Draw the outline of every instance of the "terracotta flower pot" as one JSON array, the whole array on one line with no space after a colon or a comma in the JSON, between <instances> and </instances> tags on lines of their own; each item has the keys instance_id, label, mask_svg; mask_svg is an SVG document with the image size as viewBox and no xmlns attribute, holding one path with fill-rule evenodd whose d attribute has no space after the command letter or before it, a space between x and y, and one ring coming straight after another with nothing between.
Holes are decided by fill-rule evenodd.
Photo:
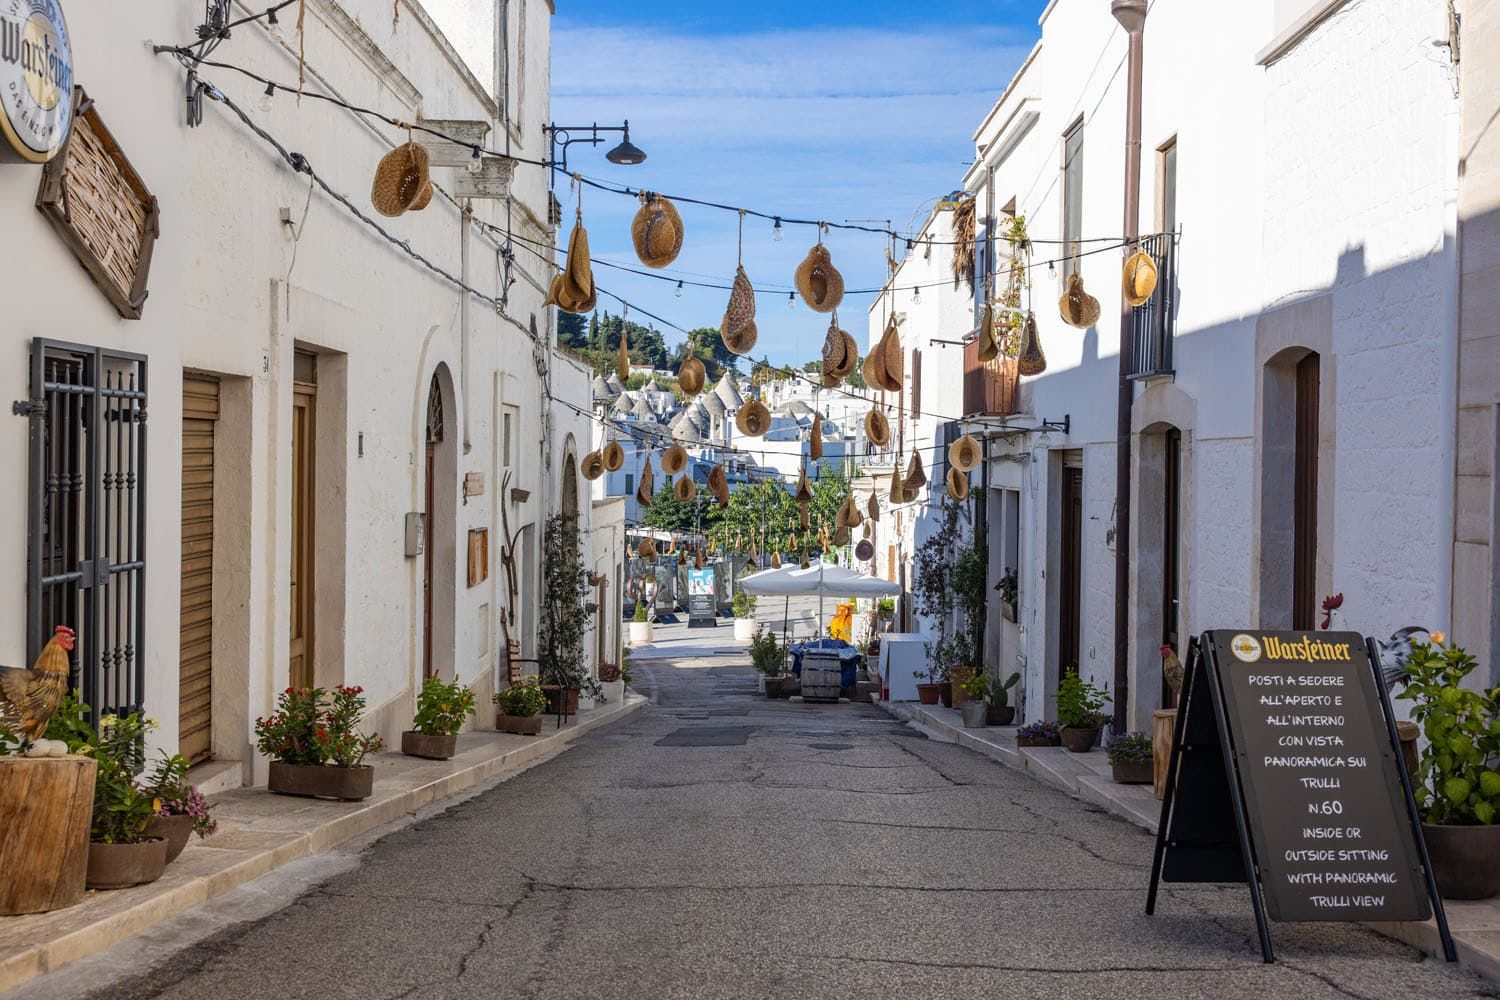
<instances>
[{"instance_id":1,"label":"terracotta flower pot","mask_svg":"<svg viewBox=\"0 0 1500 1000\"><path fill-rule=\"evenodd\" d=\"M1149 784L1153 782L1154 776L1154 768L1151 760L1137 762L1120 762L1111 764L1113 780L1117 783L1126 784Z\"/></svg>"},{"instance_id":2,"label":"terracotta flower pot","mask_svg":"<svg viewBox=\"0 0 1500 1000\"><path fill-rule=\"evenodd\" d=\"M184 815L158 815L148 824L146 832L149 837L164 837L168 845L165 863L169 864L177 858L185 848L192 833L194 820L192 816Z\"/></svg>"},{"instance_id":3,"label":"terracotta flower pot","mask_svg":"<svg viewBox=\"0 0 1500 1000\"><path fill-rule=\"evenodd\" d=\"M129 844L108 844L90 841L87 867L86 884L90 889L117 889L153 882L161 877L167 863L168 841L163 837L155 837L139 843Z\"/></svg>"},{"instance_id":4,"label":"terracotta flower pot","mask_svg":"<svg viewBox=\"0 0 1500 1000\"><path fill-rule=\"evenodd\" d=\"M458 736L446 734L429 735L414 731L404 731L402 735L401 750L403 754L429 759L442 760L451 759L456 753Z\"/></svg>"},{"instance_id":5,"label":"terracotta flower pot","mask_svg":"<svg viewBox=\"0 0 1500 1000\"><path fill-rule=\"evenodd\" d=\"M953 687L951 682L946 681L938 683L938 693L939 701L944 708L953 708Z\"/></svg>"},{"instance_id":6,"label":"terracotta flower pot","mask_svg":"<svg viewBox=\"0 0 1500 1000\"><path fill-rule=\"evenodd\" d=\"M369 765L346 767L316 764L308 765L271 761L268 788L272 793L350 801L358 801L369 797L373 790L374 768Z\"/></svg>"},{"instance_id":7,"label":"terracotta flower pot","mask_svg":"<svg viewBox=\"0 0 1500 1000\"><path fill-rule=\"evenodd\" d=\"M507 715L502 711L497 713L496 727L498 731L511 734L535 736L540 734L543 719L540 714L528 716L519 716Z\"/></svg>"},{"instance_id":8,"label":"terracotta flower pot","mask_svg":"<svg viewBox=\"0 0 1500 1000\"><path fill-rule=\"evenodd\" d=\"M1441 894L1445 899L1466 900L1486 899L1500 894L1500 826L1431 825L1423 823L1422 830L1432 863L1434 876Z\"/></svg>"},{"instance_id":9,"label":"terracotta flower pot","mask_svg":"<svg viewBox=\"0 0 1500 1000\"><path fill-rule=\"evenodd\" d=\"M1100 728L1069 727L1065 726L1061 730L1060 734L1062 745L1071 752L1078 753L1086 753L1093 749L1097 742L1100 734Z\"/></svg>"},{"instance_id":10,"label":"terracotta flower pot","mask_svg":"<svg viewBox=\"0 0 1500 1000\"><path fill-rule=\"evenodd\" d=\"M939 698L939 685L934 683L917 684L916 687L920 704L927 705L933 705L938 704Z\"/></svg>"},{"instance_id":11,"label":"terracotta flower pot","mask_svg":"<svg viewBox=\"0 0 1500 1000\"><path fill-rule=\"evenodd\" d=\"M543 685L542 689L547 699L546 714L559 714L561 702L561 687L553 685ZM577 714L579 701L579 689L570 687L567 691L567 705L566 714Z\"/></svg>"},{"instance_id":12,"label":"terracotta flower pot","mask_svg":"<svg viewBox=\"0 0 1500 1000\"><path fill-rule=\"evenodd\" d=\"M1012 724L1015 718L1016 710L1014 706L1008 704L1003 706L989 705L988 710L988 724L992 726L1007 726Z\"/></svg>"}]
</instances>

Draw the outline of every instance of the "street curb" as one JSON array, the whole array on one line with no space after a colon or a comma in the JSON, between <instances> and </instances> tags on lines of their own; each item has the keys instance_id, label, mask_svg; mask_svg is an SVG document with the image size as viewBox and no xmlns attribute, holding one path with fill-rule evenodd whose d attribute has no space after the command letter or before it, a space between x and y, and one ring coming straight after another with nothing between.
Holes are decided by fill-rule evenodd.
<instances>
[{"instance_id":1,"label":"street curb","mask_svg":"<svg viewBox=\"0 0 1500 1000\"><path fill-rule=\"evenodd\" d=\"M1007 766L1018 769L1047 784L1136 825L1155 835L1159 824L1160 805L1152 792L1136 793L1124 789L1149 789L1149 786L1123 786L1084 765L1073 766L1052 747L1039 750L1015 747L1010 728L993 727L985 730L965 730L946 716L958 716L953 710L907 702L874 701L876 705L892 717L927 735L932 740L960 745ZM1470 932L1454 927L1453 934L1460 965L1493 985L1500 985L1500 927L1479 927ZM1434 919L1421 923L1363 923L1364 927L1435 957L1442 956L1441 942ZM996 728L1008 745L981 735ZM1446 906L1451 925L1460 905L1448 902ZM1093 754L1075 755L1086 759Z\"/></svg>"},{"instance_id":2,"label":"street curb","mask_svg":"<svg viewBox=\"0 0 1500 1000\"><path fill-rule=\"evenodd\" d=\"M255 853L224 869L155 889L149 886L114 891L109 897L126 905L80 927L28 945L0 958L0 992L14 989L70 963L106 949L196 905L224 894L294 860L322 853L438 801L448 798L560 751L586 733L621 720L649 704L648 698L630 692L618 706L552 733L385 798L371 798L364 806L333 818L277 846ZM39 917L69 914L69 910L60 910ZM132 903L128 894L142 897ZM0 920L25 920L31 918L17 917Z\"/></svg>"}]
</instances>

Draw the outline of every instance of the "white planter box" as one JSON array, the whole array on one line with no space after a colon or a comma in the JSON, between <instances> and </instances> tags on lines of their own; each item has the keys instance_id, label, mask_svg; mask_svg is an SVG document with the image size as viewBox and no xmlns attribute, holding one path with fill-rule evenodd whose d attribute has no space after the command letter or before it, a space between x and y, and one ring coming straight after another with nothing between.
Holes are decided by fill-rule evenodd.
<instances>
[{"instance_id":1,"label":"white planter box","mask_svg":"<svg viewBox=\"0 0 1500 1000\"><path fill-rule=\"evenodd\" d=\"M653 640L653 627L651 622L631 622L629 634L631 645L650 644Z\"/></svg>"},{"instance_id":2,"label":"white planter box","mask_svg":"<svg viewBox=\"0 0 1500 1000\"><path fill-rule=\"evenodd\" d=\"M733 637L735 641L750 641L755 638L758 624L756 619L743 619L735 618L733 629Z\"/></svg>"},{"instance_id":3,"label":"white planter box","mask_svg":"<svg viewBox=\"0 0 1500 1000\"><path fill-rule=\"evenodd\" d=\"M623 680L608 682L600 682L607 705L618 705L623 702L625 687Z\"/></svg>"},{"instance_id":4,"label":"white planter box","mask_svg":"<svg viewBox=\"0 0 1500 1000\"><path fill-rule=\"evenodd\" d=\"M585 693L580 692L578 700L578 707L579 711L584 711L591 710L596 707L596 703L594 699Z\"/></svg>"},{"instance_id":5,"label":"white planter box","mask_svg":"<svg viewBox=\"0 0 1500 1000\"><path fill-rule=\"evenodd\" d=\"M764 674L757 673L757 693L764 695L765 693L766 678Z\"/></svg>"}]
</instances>

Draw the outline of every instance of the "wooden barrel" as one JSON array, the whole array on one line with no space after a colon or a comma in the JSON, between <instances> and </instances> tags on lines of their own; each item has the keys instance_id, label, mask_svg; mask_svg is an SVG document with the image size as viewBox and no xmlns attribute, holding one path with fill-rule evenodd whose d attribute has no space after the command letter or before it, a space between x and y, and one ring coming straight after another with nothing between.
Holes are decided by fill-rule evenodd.
<instances>
[{"instance_id":1,"label":"wooden barrel","mask_svg":"<svg viewBox=\"0 0 1500 1000\"><path fill-rule=\"evenodd\" d=\"M1172 747L1174 739L1177 713L1175 709L1153 711L1152 751L1153 755L1153 781L1155 797L1159 800L1164 797L1168 775Z\"/></svg>"},{"instance_id":2,"label":"wooden barrel","mask_svg":"<svg viewBox=\"0 0 1500 1000\"><path fill-rule=\"evenodd\" d=\"M71 755L53 758L0 757L0 857L0 914L11 915L44 912L77 904L84 894L97 762L88 757Z\"/></svg>"},{"instance_id":3,"label":"wooden barrel","mask_svg":"<svg viewBox=\"0 0 1500 1000\"><path fill-rule=\"evenodd\" d=\"M801 679L801 695L805 701L821 701L836 702L840 696L842 668L838 655L821 654L810 652L804 655Z\"/></svg>"}]
</instances>

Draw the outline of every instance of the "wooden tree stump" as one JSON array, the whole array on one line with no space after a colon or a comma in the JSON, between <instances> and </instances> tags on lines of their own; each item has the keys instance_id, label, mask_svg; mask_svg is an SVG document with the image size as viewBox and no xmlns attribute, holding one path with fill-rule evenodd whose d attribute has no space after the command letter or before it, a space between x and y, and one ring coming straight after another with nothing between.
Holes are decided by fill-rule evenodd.
<instances>
[{"instance_id":1,"label":"wooden tree stump","mask_svg":"<svg viewBox=\"0 0 1500 1000\"><path fill-rule=\"evenodd\" d=\"M1153 729L1152 736L1154 792L1158 800L1163 798L1167 782L1172 748L1174 741L1177 711L1173 709L1153 711Z\"/></svg>"},{"instance_id":2,"label":"wooden tree stump","mask_svg":"<svg viewBox=\"0 0 1500 1000\"><path fill-rule=\"evenodd\" d=\"M10 915L43 912L77 904L84 894L97 762L88 757L71 755L52 758L0 757L0 914Z\"/></svg>"}]
</instances>

